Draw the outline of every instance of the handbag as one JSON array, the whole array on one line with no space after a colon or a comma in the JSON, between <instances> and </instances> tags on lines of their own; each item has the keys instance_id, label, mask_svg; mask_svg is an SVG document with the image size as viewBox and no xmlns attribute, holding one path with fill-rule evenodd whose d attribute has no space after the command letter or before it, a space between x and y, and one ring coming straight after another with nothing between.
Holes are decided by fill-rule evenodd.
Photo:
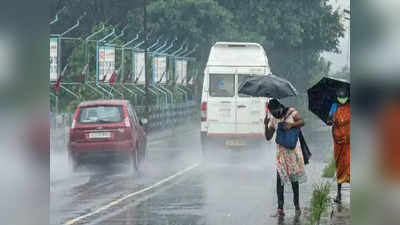
<instances>
[{"instance_id":1,"label":"handbag","mask_svg":"<svg viewBox=\"0 0 400 225\"><path fill-rule=\"evenodd\" d=\"M295 149L297 142L299 138L300 129L298 128L292 128L286 131L284 128L285 122L279 122L277 126L276 136L276 140L275 138L276 143L283 146L288 149Z\"/></svg>"},{"instance_id":2,"label":"handbag","mask_svg":"<svg viewBox=\"0 0 400 225\"><path fill-rule=\"evenodd\" d=\"M302 131L300 130L299 138L302 152L304 163L305 165L309 164L310 159L312 155L312 153L310 151L305 139Z\"/></svg>"}]
</instances>

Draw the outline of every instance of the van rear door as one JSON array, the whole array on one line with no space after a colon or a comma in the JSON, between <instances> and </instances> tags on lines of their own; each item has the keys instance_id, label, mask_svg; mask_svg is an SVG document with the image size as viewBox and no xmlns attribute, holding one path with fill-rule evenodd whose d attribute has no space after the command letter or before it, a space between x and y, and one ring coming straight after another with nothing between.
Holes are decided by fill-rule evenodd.
<instances>
[{"instance_id":1,"label":"van rear door","mask_svg":"<svg viewBox=\"0 0 400 225\"><path fill-rule=\"evenodd\" d=\"M209 92L207 106L208 133L212 135L228 135L236 133L236 128L235 123L236 119L235 88L235 74L209 74Z\"/></svg>"},{"instance_id":2,"label":"van rear door","mask_svg":"<svg viewBox=\"0 0 400 225\"><path fill-rule=\"evenodd\" d=\"M238 93L236 99L236 114L237 128L236 128L238 136L247 136L254 137L263 136L263 119L265 115L265 98L252 97L242 94ZM237 77L238 83L237 87L240 87L241 83L248 79L249 75L243 75L239 74Z\"/></svg>"}]
</instances>

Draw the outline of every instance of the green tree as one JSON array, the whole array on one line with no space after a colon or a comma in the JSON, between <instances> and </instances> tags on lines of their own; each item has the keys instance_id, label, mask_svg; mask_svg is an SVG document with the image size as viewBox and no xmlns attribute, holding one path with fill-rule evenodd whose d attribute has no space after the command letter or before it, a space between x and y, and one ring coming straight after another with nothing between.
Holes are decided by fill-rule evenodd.
<instances>
[{"instance_id":1,"label":"green tree","mask_svg":"<svg viewBox=\"0 0 400 225\"><path fill-rule=\"evenodd\" d=\"M202 68L207 60L210 48L216 41L236 41L257 42L263 45L267 53L272 72L291 80L300 92L304 92L309 85L328 73L331 64L321 57L320 53L324 51L338 52L339 37L343 37L344 28L340 21L342 16L339 10L335 10L328 4L328 0L250 0L246 1L240 0L147 0L148 24L150 43L162 35L164 40L178 38L175 47L171 52L177 49L185 39L192 46L199 44L199 48L195 55L198 60L193 68ZM61 20L51 27L51 33L59 33L72 25L82 12L88 12L79 29L70 34L73 36L80 36L84 38L93 31L98 29L100 25L98 21L107 21L107 24L113 24L119 28L126 24L130 26L125 37L132 37L137 33L143 31L143 1L136 1L122 0L117 2L104 0L54 0L51 9L52 15L62 7L66 7L61 16ZM64 44L63 50L62 64L70 63L68 78L74 81L84 67L84 48L82 44L70 45ZM95 44L89 44L90 57L90 79L94 79L95 65ZM113 27L108 26L105 33ZM143 40L143 32L140 36Z\"/></svg>"},{"instance_id":2,"label":"green tree","mask_svg":"<svg viewBox=\"0 0 400 225\"><path fill-rule=\"evenodd\" d=\"M155 0L148 4L148 27L152 34L149 38L156 39L159 35L163 35L164 39L177 37L181 44L185 39L193 46L198 43L200 47L196 56L204 60L208 55L209 48L216 40L223 40L225 35L235 26L231 21L233 17L231 12L225 8L219 5L216 1L212 0ZM143 19L143 13L141 8L136 8L129 13L129 20L133 27L142 27Z\"/></svg>"},{"instance_id":3,"label":"green tree","mask_svg":"<svg viewBox=\"0 0 400 225\"><path fill-rule=\"evenodd\" d=\"M234 16L233 22L237 25L240 36L235 37L236 40L247 41L250 36L253 40L262 43L268 55L272 71L293 81L298 88L302 91L307 87L308 82L304 82L305 78L311 78L311 74L316 72L317 67L323 70L316 73L325 72L326 67L325 62L321 60L319 55L323 51L331 51L338 52L339 37L343 37L344 28L340 21L341 15L338 10L334 10L327 0L308 0L304 1L290 0L252 0L248 1L234 0L216 0L222 5L231 10Z\"/></svg>"},{"instance_id":4,"label":"green tree","mask_svg":"<svg viewBox=\"0 0 400 225\"><path fill-rule=\"evenodd\" d=\"M247 1L237 0L184 0L178 1L156 0L148 4L149 18L149 27L154 37L161 35L168 37L178 36L180 40L187 39L191 43L199 43L201 47L197 55L202 65L206 62L211 45L217 41L248 41L262 43L269 57L270 64L273 72L292 81L300 91L304 91L312 79L322 73L327 73L329 66L320 56L320 52L327 51L338 52L339 37L343 37L344 28L340 22L341 16L340 12L329 5L327 0L309 0L305 1L289 0L251 0ZM141 27L143 20L142 8L137 8L129 13L130 22L136 27Z\"/></svg>"}]
</instances>

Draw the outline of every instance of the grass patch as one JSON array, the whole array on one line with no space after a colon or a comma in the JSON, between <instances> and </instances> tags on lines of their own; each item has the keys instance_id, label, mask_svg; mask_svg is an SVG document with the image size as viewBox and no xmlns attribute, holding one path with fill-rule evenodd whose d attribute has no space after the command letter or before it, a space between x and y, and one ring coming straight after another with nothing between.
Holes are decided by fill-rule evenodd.
<instances>
[{"instance_id":1,"label":"grass patch","mask_svg":"<svg viewBox=\"0 0 400 225\"><path fill-rule=\"evenodd\" d=\"M323 172L322 177L327 178L333 178L335 176L336 170L335 162L333 158L329 161L329 162L325 167L323 170Z\"/></svg>"},{"instance_id":2,"label":"grass patch","mask_svg":"<svg viewBox=\"0 0 400 225\"><path fill-rule=\"evenodd\" d=\"M323 182L325 183L316 184L313 191L312 195L310 212L309 221L310 225L318 225L320 224L321 216L326 212L328 208L330 203L330 199L329 196L331 184L328 182Z\"/></svg>"}]
</instances>

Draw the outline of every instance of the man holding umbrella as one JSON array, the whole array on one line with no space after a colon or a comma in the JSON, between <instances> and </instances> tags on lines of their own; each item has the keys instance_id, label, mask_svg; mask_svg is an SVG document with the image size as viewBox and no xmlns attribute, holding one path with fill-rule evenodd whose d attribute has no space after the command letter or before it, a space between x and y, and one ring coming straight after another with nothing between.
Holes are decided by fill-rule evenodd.
<instances>
[{"instance_id":1,"label":"man holding umbrella","mask_svg":"<svg viewBox=\"0 0 400 225\"><path fill-rule=\"evenodd\" d=\"M338 189L337 196L335 200L336 203L341 203L341 189L342 183L350 183L350 106L348 98L348 92L346 88L341 88L337 90L337 102L332 104L331 109L329 113L328 124L332 126L332 132L334 143L334 156L336 168L337 184Z\"/></svg>"}]
</instances>

